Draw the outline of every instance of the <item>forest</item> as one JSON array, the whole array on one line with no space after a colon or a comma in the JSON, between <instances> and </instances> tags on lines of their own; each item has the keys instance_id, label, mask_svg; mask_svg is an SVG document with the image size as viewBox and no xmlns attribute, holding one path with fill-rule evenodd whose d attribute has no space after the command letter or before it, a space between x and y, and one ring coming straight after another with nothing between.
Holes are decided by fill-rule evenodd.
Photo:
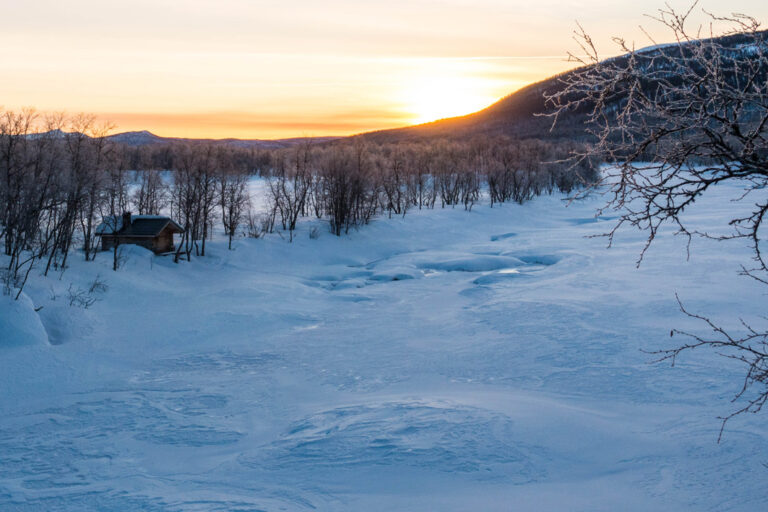
<instances>
[{"instance_id":1,"label":"forest","mask_svg":"<svg viewBox=\"0 0 768 512\"><path fill-rule=\"evenodd\" d=\"M491 206L512 201L521 204L534 197L559 191L567 194L598 179L596 159L581 159L577 165L567 159L580 147L577 143L519 140L502 136L464 140L444 139L418 142L376 143L357 137L315 144L307 139L285 149L264 150L211 142L132 146L113 142L108 136L110 126L87 114L42 116L32 109L0 112L0 235L8 261L2 277L5 292L19 296L32 269L39 266L44 274L65 269L74 252L89 262L99 250L96 230L101 218L132 211L140 215L168 214L185 228L173 260L205 255L206 241L212 237L216 225L222 226L230 245L236 236L256 237L283 230L291 241L299 218L310 217L327 220L330 231L339 237L379 216L405 215L411 208L460 207L470 211L485 193ZM253 206L247 183L253 175L266 179L269 192L265 209Z\"/></svg>"}]
</instances>

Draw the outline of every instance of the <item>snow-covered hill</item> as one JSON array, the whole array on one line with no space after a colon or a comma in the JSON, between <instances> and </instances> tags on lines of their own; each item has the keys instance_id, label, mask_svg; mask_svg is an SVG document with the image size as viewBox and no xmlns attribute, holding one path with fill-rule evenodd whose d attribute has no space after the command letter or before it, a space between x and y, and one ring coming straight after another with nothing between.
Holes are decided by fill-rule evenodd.
<instances>
[{"instance_id":1,"label":"snow-covered hill","mask_svg":"<svg viewBox=\"0 0 768 512\"><path fill-rule=\"evenodd\" d=\"M559 74L521 88L482 110L468 115L440 120L415 126L371 132L364 135L367 139L383 143L388 143L444 137L455 138L485 137L503 135L521 139L564 140L583 140L588 136L584 129L588 119L589 106L564 112L558 116L558 122L553 126L551 117L544 114L553 114L553 105L547 102L546 97L561 92L580 70L576 69ZM672 66L669 58L678 58L681 53L688 54L696 45L714 42L721 46L720 50L725 60L731 60L737 70L745 60L754 59L759 47L764 53L768 43L768 29L754 33L739 33L706 39L649 46L635 51L635 57L640 57L637 67L652 70L670 68L670 74L663 77L673 83L679 78L679 62ZM612 63L622 70L631 56L627 54L606 58L602 63ZM617 103L626 100L625 91L613 99ZM662 78L658 73L648 84L649 90L653 87L653 81ZM727 77L730 71L729 66L723 66ZM768 70L762 69L763 81Z\"/></svg>"},{"instance_id":2,"label":"snow-covered hill","mask_svg":"<svg viewBox=\"0 0 768 512\"><path fill-rule=\"evenodd\" d=\"M114 274L108 254L91 263L77 261L61 276L31 278L24 315L37 315L50 342L0 343L0 510L297 510L756 511L764 507L768 430L763 416L740 417L732 421L721 444L717 444L718 415L731 412L742 369L710 353L690 354L675 367L651 364L645 351L671 346L670 328L699 328L677 311L674 292L691 308L733 325L737 312L749 320L764 312L764 287L735 275L750 251L742 246L694 239L691 261L685 259L684 241L662 234L639 270L634 264L644 241L641 233L622 232L610 251L602 239L584 238L612 226L610 218L593 218L599 197L566 206L558 197L542 197L522 206L409 212L405 218L383 219L345 237L308 237L314 222L303 223L293 244L278 236L240 240L231 252L222 241L209 245L210 256L177 265L133 247L123 268ZM722 187L690 213L696 225L712 228L729 215L738 191ZM86 289L98 273L109 287L89 310L68 306L67 289ZM9 299L0 296L0 311L9 312Z\"/></svg>"}]
</instances>

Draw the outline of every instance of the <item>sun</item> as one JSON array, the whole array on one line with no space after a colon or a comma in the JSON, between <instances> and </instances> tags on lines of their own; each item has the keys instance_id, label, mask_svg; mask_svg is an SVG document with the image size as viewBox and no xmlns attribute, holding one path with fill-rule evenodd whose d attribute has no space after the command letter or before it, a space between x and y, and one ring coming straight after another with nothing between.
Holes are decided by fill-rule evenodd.
<instances>
[{"instance_id":1,"label":"sun","mask_svg":"<svg viewBox=\"0 0 768 512\"><path fill-rule=\"evenodd\" d=\"M469 114L487 107L497 99L489 90L489 84L480 78L442 73L429 76L422 76L415 79L404 88L404 107L415 124L425 123L441 119Z\"/></svg>"}]
</instances>

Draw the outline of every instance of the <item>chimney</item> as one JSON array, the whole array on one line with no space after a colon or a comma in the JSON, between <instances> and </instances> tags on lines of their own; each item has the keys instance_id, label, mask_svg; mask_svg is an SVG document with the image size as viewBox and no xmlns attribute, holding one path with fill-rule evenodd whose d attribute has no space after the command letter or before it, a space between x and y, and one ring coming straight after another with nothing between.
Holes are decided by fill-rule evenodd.
<instances>
[{"instance_id":1,"label":"chimney","mask_svg":"<svg viewBox=\"0 0 768 512\"><path fill-rule=\"evenodd\" d=\"M123 229L128 228L131 224L131 218L132 216L130 211L127 211L122 214L122 227Z\"/></svg>"}]
</instances>

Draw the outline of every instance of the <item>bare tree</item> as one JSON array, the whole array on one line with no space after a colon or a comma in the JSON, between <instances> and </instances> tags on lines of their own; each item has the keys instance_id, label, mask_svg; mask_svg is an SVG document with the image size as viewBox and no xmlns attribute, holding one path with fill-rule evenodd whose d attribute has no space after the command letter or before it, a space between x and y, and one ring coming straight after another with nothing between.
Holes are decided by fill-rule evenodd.
<instances>
[{"instance_id":1,"label":"bare tree","mask_svg":"<svg viewBox=\"0 0 768 512\"><path fill-rule=\"evenodd\" d=\"M217 177L220 171L219 165L221 160L222 155L220 150L211 144L206 144L205 146L196 148L198 152L196 179L198 183L200 216L200 224L201 230L200 234L201 242L199 255L205 256L206 241L212 233L213 214L216 204L216 195L217 189L216 185ZM197 244L195 246L197 252Z\"/></svg>"},{"instance_id":2,"label":"bare tree","mask_svg":"<svg viewBox=\"0 0 768 512\"><path fill-rule=\"evenodd\" d=\"M412 203L421 210L424 207L433 208L435 200L434 191L432 186L433 178L433 169L434 153L430 147L420 147L415 150L413 154L413 164L411 167L411 175L409 181L409 187Z\"/></svg>"},{"instance_id":3,"label":"bare tree","mask_svg":"<svg viewBox=\"0 0 768 512\"><path fill-rule=\"evenodd\" d=\"M349 232L350 227L355 227L368 223L377 210L379 204L377 188L372 185L371 173L370 150L361 140L356 139L350 144L333 147L322 157L320 171L323 187L324 209L329 217L331 230L336 236Z\"/></svg>"},{"instance_id":4,"label":"bare tree","mask_svg":"<svg viewBox=\"0 0 768 512\"><path fill-rule=\"evenodd\" d=\"M83 249L86 261L94 259L98 249L95 232L96 214L101 211L106 198L105 191L105 183L111 175L107 172L108 153L110 149L106 136L113 127L108 124L96 125L91 124L87 125L88 147L87 165L83 172L89 177L89 182L86 187L84 195L84 203L80 213L80 221L83 240Z\"/></svg>"},{"instance_id":5,"label":"bare tree","mask_svg":"<svg viewBox=\"0 0 768 512\"><path fill-rule=\"evenodd\" d=\"M307 143L297 146L292 152L290 156L280 155L277 160L278 164L273 176L268 179L268 183L273 209L280 213L283 230L288 230L291 243L298 219L301 215L307 213L306 205L310 191L313 185L313 179L311 166L312 152L311 144Z\"/></svg>"},{"instance_id":6,"label":"bare tree","mask_svg":"<svg viewBox=\"0 0 768 512\"><path fill-rule=\"evenodd\" d=\"M137 211L141 215L157 215L166 206L167 200L167 187L162 177L161 171L150 169L135 170L135 177L138 186L133 195L133 203Z\"/></svg>"},{"instance_id":7,"label":"bare tree","mask_svg":"<svg viewBox=\"0 0 768 512\"><path fill-rule=\"evenodd\" d=\"M375 162L378 171L377 178L381 185L381 202L383 209L387 211L389 218L393 214L405 216L410 203L408 196L408 178L410 174L409 161L402 149L394 146L379 158Z\"/></svg>"},{"instance_id":8,"label":"bare tree","mask_svg":"<svg viewBox=\"0 0 768 512\"><path fill-rule=\"evenodd\" d=\"M248 176L244 174L231 171L229 172L223 172L219 177L219 193L222 218L222 223L224 227L225 233L228 237L228 248L232 250L232 241L242 220L247 211L250 202L247 188Z\"/></svg>"},{"instance_id":9,"label":"bare tree","mask_svg":"<svg viewBox=\"0 0 768 512\"><path fill-rule=\"evenodd\" d=\"M652 17L669 29L675 43L646 51L636 51L621 38L614 39L625 56L601 61L592 39L580 28L576 35L585 56L570 55L584 67L564 76L562 88L547 98L554 107L555 120L566 112L582 112L596 142L575 157L578 163L599 155L615 163L599 183L610 191L606 208L616 210L620 221L607 235L611 243L619 226L630 225L648 232L646 244L640 255L638 266L663 225L671 225L690 242L693 235L725 239L746 239L752 247L754 264L744 266L742 272L768 286L768 268L765 257L763 222L768 212L768 88L768 36L759 30L759 22L746 16L712 17L707 39L701 39L701 29L691 34L687 24L695 5L682 14L668 7ZM686 334L692 341L658 354L673 363L682 352L708 346L745 364L746 376L742 389L734 399L747 399L747 405L724 418L723 424L735 414L759 411L768 399L768 331L743 323L743 334L730 333L706 317L688 312L681 304L682 312L703 322L713 335ZM738 184L744 192L738 201L752 202L751 213L726 220L732 231L716 236L690 229L684 214L691 205L715 186L727 183ZM712 26L726 25L718 38Z\"/></svg>"},{"instance_id":10,"label":"bare tree","mask_svg":"<svg viewBox=\"0 0 768 512\"><path fill-rule=\"evenodd\" d=\"M19 112L7 111L0 113L0 189L0 207L2 207L2 217L0 221L0 236L4 241L4 252L9 258L8 264L2 271L3 294L10 295L14 288L18 289L15 298L18 299L37 258L45 251L41 244L35 244L40 227L40 218L48 196L48 189L52 180L42 157L43 153L36 150L29 136L38 114L32 109L26 109ZM38 149L46 140L36 140Z\"/></svg>"},{"instance_id":11,"label":"bare tree","mask_svg":"<svg viewBox=\"0 0 768 512\"><path fill-rule=\"evenodd\" d=\"M197 172L196 155L194 149L188 146L180 146L174 149L177 155L173 164L173 183L171 193L171 212L182 224L184 231L174 256L174 261L178 262L182 253L186 255L187 260L191 260L191 253L200 229L200 188L196 173Z\"/></svg>"}]
</instances>

